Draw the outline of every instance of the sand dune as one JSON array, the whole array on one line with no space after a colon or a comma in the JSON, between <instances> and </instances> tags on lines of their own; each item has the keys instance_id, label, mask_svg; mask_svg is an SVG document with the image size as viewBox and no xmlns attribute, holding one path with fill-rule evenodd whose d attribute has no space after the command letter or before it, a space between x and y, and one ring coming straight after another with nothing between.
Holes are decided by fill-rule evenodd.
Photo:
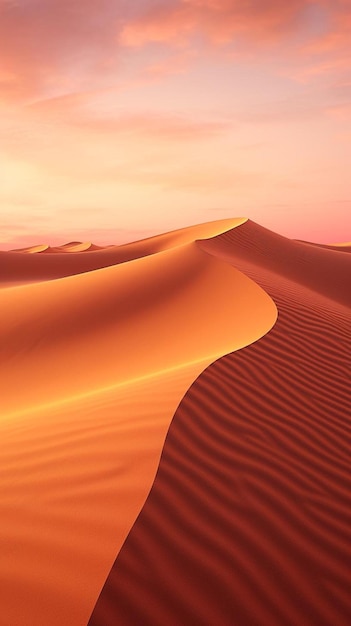
<instances>
[{"instance_id":1,"label":"sand dune","mask_svg":"<svg viewBox=\"0 0 351 626\"><path fill-rule=\"evenodd\" d=\"M341 252L350 252L351 250L351 243L349 242L342 243L326 244L319 244L305 241L301 240L297 240L301 243L307 244L311 246L320 247L318 248L328 249Z\"/></svg>"},{"instance_id":2,"label":"sand dune","mask_svg":"<svg viewBox=\"0 0 351 626\"><path fill-rule=\"evenodd\" d=\"M28 253L32 254L37 253L42 253L44 252L48 254L62 252L80 252L106 249L110 247L116 247L114 246L98 246L90 242L84 242L72 241L59 246L50 246L46 244L42 244L18 249L12 250L12 252L21 253Z\"/></svg>"},{"instance_id":3,"label":"sand dune","mask_svg":"<svg viewBox=\"0 0 351 626\"><path fill-rule=\"evenodd\" d=\"M59 247L33 246L25 251L1 253L0 362L1 398L0 501L2 548L0 566L1 626L123 626L209 626L302 626L345 626L350 623L351 607L348 590L350 551L350 472L349 453L351 306L350 280L351 258L347 250L289 240L242 218L192 227L123 246L98 249L88 243L72 242Z\"/></svg>"},{"instance_id":4,"label":"sand dune","mask_svg":"<svg viewBox=\"0 0 351 626\"><path fill-rule=\"evenodd\" d=\"M33 246L32 246L15 250L14 251L14 252L18 252L30 254L35 254L44 252L48 250L49 246L45 244L41 244Z\"/></svg>"},{"instance_id":5,"label":"sand dune","mask_svg":"<svg viewBox=\"0 0 351 626\"><path fill-rule=\"evenodd\" d=\"M98 246L90 242L70 242L57 247L57 251L74 253L72 252L82 252L99 250L106 249L113 246Z\"/></svg>"},{"instance_id":6,"label":"sand dune","mask_svg":"<svg viewBox=\"0 0 351 626\"><path fill-rule=\"evenodd\" d=\"M239 241L232 231L213 239L211 243L202 242L201 247L221 259L230 262L235 261L235 266L239 267L241 260L251 265L258 265L272 271L279 276L301 285L346 305L351 305L351 293L348 286L350 275L350 260L349 255L294 241L272 232L249 220L240 231ZM240 255L235 253L240 245Z\"/></svg>"},{"instance_id":7,"label":"sand dune","mask_svg":"<svg viewBox=\"0 0 351 626\"><path fill-rule=\"evenodd\" d=\"M86 624L115 557L146 499L155 475L167 429L181 399L191 384L206 366L222 355L250 344L269 331L276 321L277 311L272 299L253 281L227 263L204 251L191 238L215 235L230 224L225 222L188 229L130 247L133 254L142 256L128 262L114 250L116 264L105 268L88 271L81 259L101 253L90 251L35 254L8 253L13 281L24 279L25 260L40 259L41 281L1 290L0 335L2 354L0 369L2 414L0 433L2 443L0 464L2 557L0 567L1 610L0 623L5 626L82 626ZM58 259L56 280L43 280L47 273L53 279L51 259ZM62 259L70 260L64 267L72 275L58 279ZM231 220L231 225L241 228L244 220ZM21 259L17 268L11 265L14 258Z\"/></svg>"},{"instance_id":8,"label":"sand dune","mask_svg":"<svg viewBox=\"0 0 351 626\"><path fill-rule=\"evenodd\" d=\"M65 398L84 394L87 389L93 390L144 377L150 374L206 360L213 360L220 354L249 343L266 332L275 321L275 309L271 300L253 282L233 268L200 250L196 242L127 263L59 280L11 288L3 291L0 318L3 346L4 365L0 371L5 391L2 398L3 409L11 413ZM262 317L258 317L255 308L256 298L262 299ZM236 337L232 334L238 323L241 327ZM16 393L20 380L21 394Z\"/></svg>"},{"instance_id":9,"label":"sand dune","mask_svg":"<svg viewBox=\"0 0 351 626\"><path fill-rule=\"evenodd\" d=\"M351 553L350 417L351 411L350 380L351 331L349 282L351 266L350 256L288 240L247 221L242 227L201 244L202 248L232 264L263 287L276 301L280 317L271 331L259 341L212 364L193 384L177 409L164 445L158 472L149 497L116 560L90 620L88 626L143 625L252 626L302 626L348 626L351 615L349 584Z\"/></svg>"},{"instance_id":10,"label":"sand dune","mask_svg":"<svg viewBox=\"0 0 351 626\"><path fill-rule=\"evenodd\" d=\"M44 254L30 254L22 251L10 252L0 251L0 286L10 286L32 282L37 282L65 277L126 262L190 243L198 239L212 237L220 233L245 223L246 218L236 218L193 226L121 246L110 246L100 249L93 245L82 253L75 254L73 249L68 255L66 249L59 247L46 249ZM68 246L80 245L79 242L71 242Z\"/></svg>"},{"instance_id":11,"label":"sand dune","mask_svg":"<svg viewBox=\"0 0 351 626\"><path fill-rule=\"evenodd\" d=\"M331 247L335 249L341 249L341 251L350 252L351 250L351 242L344 242L342 243L337 243L329 244L329 247Z\"/></svg>"}]
</instances>

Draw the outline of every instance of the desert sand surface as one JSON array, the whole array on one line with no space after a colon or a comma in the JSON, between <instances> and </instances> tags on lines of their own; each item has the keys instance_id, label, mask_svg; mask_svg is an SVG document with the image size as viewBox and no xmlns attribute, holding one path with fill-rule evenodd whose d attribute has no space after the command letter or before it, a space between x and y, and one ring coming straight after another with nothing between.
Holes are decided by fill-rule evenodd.
<instances>
[{"instance_id":1,"label":"desert sand surface","mask_svg":"<svg viewBox=\"0 0 351 626\"><path fill-rule=\"evenodd\" d=\"M76 241L67 245L65 251L34 246L26 251L1 253L3 287L0 292L1 398L0 503L1 557L0 564L1 626L86 626L115 559L146 500L154 481L167 431L178 406L195 379L217 358L250 345L271 330L277 319L277 306L263 288L231 263L202 248L203 243L225 231L243 228L247 220L240 218L185 229L126 246L94 250Z\"/></svg>"},{"instance_id":2,"label":"desert sand surface","mask_svg":"<svg viewBox=\"0 0 351 626\"><path fill-rule=\"evenodd\" d=\"M116 559L89 622L89 626L142 625L149 626L209 625L224 626L349 626L351 619L351 602L349 590L351 554L350 387L351 326L350 255L334 250L289 240L248 221L238 228L201 243L201 249L231 264L266 290L278 307L278 319L272 330L259 340L214 362L196 379L177 408L164 444L157 474L149 496Z\"/></svg>"}]
</instances>

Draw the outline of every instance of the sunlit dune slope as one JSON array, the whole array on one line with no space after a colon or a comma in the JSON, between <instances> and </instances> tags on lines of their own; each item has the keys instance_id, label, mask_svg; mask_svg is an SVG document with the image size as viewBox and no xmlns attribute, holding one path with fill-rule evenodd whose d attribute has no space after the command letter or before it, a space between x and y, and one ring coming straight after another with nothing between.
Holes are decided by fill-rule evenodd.
<instances>
[{"instance_id":1,"label":"sunlit dune slope","mask_svg":"<svg viewBox=\"0 0 351 626\"><path fill-rule=\"evenodd\" d=\"M249 221L238 229L201 244L208 252L226 260L261 285L276 302L280 316L270 333L245 349L219 359L200 375L183 399L171 423L152 490L111 571L88 626L159 626L163 625L270 626L348 626L350 622L349 566L351 559L350 417L351 413L350 374L351 337L349 280L351 271L351 256L286 240Z\"/></svg>"},{"instance_id":2,"label":"sunlit dune slope","mask_svg":"<svg viewBox=\"0 0 351 626\"><path fill-rule=\"evenodd\" d=\"M234 218L212 222L181 229L132 243L120 246L110 246L100 249L96 245L77 242L72 242L63 246L52 248L47 246L43 253L27 255L29 251L35 251L35 247L24 251L8 252L0 251L0 285L10 285L54 279L90 271L143 257L200 239L214 236L220 233L245 223L246 218Z\"/></svg>"},{"instance_id":3,"label":"sunlit dune slope","mask_svg":"<svg viewBox=\"0 0 351 626\"><path fill-rule=\"evenodd\" d=\"M48 407L35 409L2 422L0 426L1 446L0 450L1 528L0 592L1 603L0 624L22 626L86 626L88 620L114 559L144 503L156 472L167 429L181 398L201 370L201 365L197 364L118 387L86 394L74 400L64 400Z\"/></svg>"},{"instance_id":4,"label":"sunlit dune slope","mask_svg":"<svg viewBox=\"0 0 351 626\"><path fill-rule=\"evenodd\" d=\"M351 242L344 242L342 243L337 243L329 244L329 247L331 247L335 249L341 249L342 251L349 252L351 251Z\"/></svg>"},{"instance_id":5,"label":"sunlit dune slope","mask_svg":"<svg viewBox=\"0 0 351 626\"><path fill-rule=\"evenodd\" d=\"M48 250L49 246L45 244L38 244L40 245L36 245L21 249L12 251L14 252L18 252L30 254L36 254L44 252ZM3 258L6 258L6 255L4 253Z\"/></svg>"},{"instance_id":6,"label":"sunlit dune slope","mask_svg":"<svg viewBox=\"0 0 351 626\"><path fill-rule=\"evenodd\" d=\"M272 299L255 283L228 264L201 250L197 242L184 243L180 231L170 249L128 262L56 280L14 287L1 290L0 335L2 354L0 370L2 413L0 435L2 443L0 463L2 557L0 564L1 626L85 626L114 559L144 503L154 478L167 429L179 402L193 381L207 365L220 356L248 345L269 331L276 321L277 311ZM26 258L84 258L90 252L26 254ZM207 232L218 233L219 224L207 227ZM193 237L201 232L194 228Z\"/></svg>"},{"instance_id":7,"label":"sunlit dune slope","mask_svg":"<svg viewBox=\"0 0 351 626\"><path fill-rule=\"evenodd\" d=\"M78 242L74 241L58 246L53 247L48 245L42 244L23 248L14 250L12 252L29 254L40 253L44 252L48 254L56 253L61 252L80 252L106 249L110 247L117 247L115 246L98 246L90 242Z\"/></svg>"},{"instance_id":8,"label":"sunlit dune slope","mask_svg":"<svg viewBox=\"0 0 351 626\"><path fill-rule=\"evenodd\" d=\"M195 242L135 261L59 280L12 288L2 292L0 318L4 362L0 371L4 390L2 402L4 411L13 412L82 393L89 389L99 388L146 376L166 369L180 367L193 361L212 360L219 355L249 343L266 332L268 318L270 326L274 320L275 310L271 300L255 284L233 268L200 250ZM263 310L258 317L255 307L257 297ZM234 327L238 328L237 336L233 334ZM20 384L21 394L16 393Z\"/></svg>"}]
</instances>

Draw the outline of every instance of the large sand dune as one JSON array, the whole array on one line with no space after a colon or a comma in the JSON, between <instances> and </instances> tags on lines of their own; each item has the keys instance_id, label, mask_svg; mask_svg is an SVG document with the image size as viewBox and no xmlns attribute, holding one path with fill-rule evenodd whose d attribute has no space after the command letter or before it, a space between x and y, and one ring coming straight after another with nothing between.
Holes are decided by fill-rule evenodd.
<instances>
[{"instance_id":1,"label":"large sand dune","mask_svg":"<svg viewBox=\"0 0 351 626\"><path fill-rule=\"evenodd\" d=\"M142 625L149 626L209 625L224 626L349 626L351 619L351 603L349 589L351 555L350 396L350 358L351 350L350 291L351 256L283 238L249 222L239 228L201 244L202 249L232 264L263 287L276 302L280 317L269 334L244 349L219 359L202 373L186 394L176 412L164 445L158 472L149 497L116 560L93 613L88 626Z\"/></svg>"},{"instance_id":2,"label":"large sand dune","mask_svg":"<svg viewBox=\"0 0 351 626\"><path fill-rule=\"evenodd\" d=\"M0 574L0 626L97 626L349 626L351 607L348 590L351 551L350 514L350 449L351 257L346 246L324 246L286 239L243 218L190 227L123 246L100 247L75 241L53 248L45 244L0 254L0 374L1 388L0 509L1 547Z\"/></svg>"},{"instance_id":3,"label":"large sand dune","mask_svg":"<svg viewBox=\"0 0 351 626\"><path fill-rule=\"evenodd\" d=\"M89 618L106 577L152 486L167 430L180 401L198 375L216 358L255 342L273 327L278 309L265 291L243 273L202 249L196 241L245 224L243 219L199 226L131 245L126 257L124 248L71 251L80 244L72 241L64 252L38 248L22 252L3 253L3 277L5 286L0 293L1 388L0 463L2 557L0 563L1 611L1 626L84 626Z\"/></svg>"},{"instance_id":4,"label":"large sand dune","mask_svg":"<svg viewBox=\"0 0 351 626\"><path fill-rule=\"evenodd\" d=\"M102 248L89 243L73 242L57 247L51 247L44 244L10 252L0 251L0 285L7 286L60 278L110 266L147 256L201 239L214 236L224 231L238 226L246 222L246 218L235 218L202 224L174 231L121 246L109 246Z\"/></svg>"}]
</instances>

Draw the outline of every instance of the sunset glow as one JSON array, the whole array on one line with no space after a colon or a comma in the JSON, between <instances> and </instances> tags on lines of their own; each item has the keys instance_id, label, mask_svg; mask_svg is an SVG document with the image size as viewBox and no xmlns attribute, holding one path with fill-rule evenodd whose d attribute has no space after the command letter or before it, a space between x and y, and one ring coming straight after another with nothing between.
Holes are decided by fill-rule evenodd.
<instances>
[{"instance_id":1,"label":"sunset glow","mask_svg":"<svg viewBox=\"0 0 351 626\"><path fill-rule=\"evenodd\" d=\"M243 215L286 236L322 242L350 241L351 233L351 200L349 164L351 160L351 47L349 40L351 21L351 0L295 0L285 3L274 0L240 2L236 0L139 0L133 2L105 0L0 0L0 245L4 249L41 244L57 245L69 241L92 241L97 244L121 243L196 223Z\"/></svg>"}]
</instances>

